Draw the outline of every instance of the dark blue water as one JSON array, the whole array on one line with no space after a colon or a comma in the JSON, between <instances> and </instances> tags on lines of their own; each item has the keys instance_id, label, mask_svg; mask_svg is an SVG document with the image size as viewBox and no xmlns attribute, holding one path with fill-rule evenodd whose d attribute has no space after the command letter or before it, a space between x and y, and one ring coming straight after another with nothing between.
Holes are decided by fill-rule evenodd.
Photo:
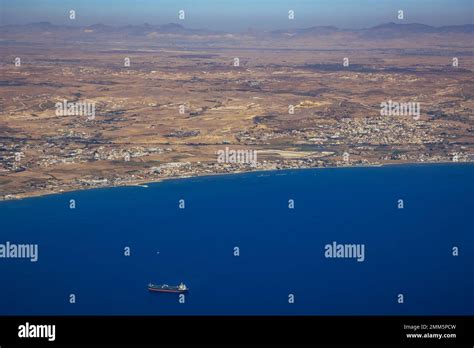
<instances>
[{"instance_id":1,"label":"dark blue water","mask_svg":"<svg viewBox=\"0 0 474 348\"><path fill-rule=\"evenodd\" d=\"M152 184L148 188L134 187L90 190L0 203L0 243L39 243L39 258L36 264L24 259L0 259L0 314L133 314L156 315L207 314L240 315L245 314L386 315L474 315L474 165L417 165L375 168L319 169L233 175L178 180ZM329 259L324 257L324 245L333 242L365 244L365 262L358 262L354 259ZM146 287L149 281L174 285L184 281L191 289L182 305L176 295L149 293ZM76 199L76 210L69 209L69 199ZM295 210L288 209L288 199L295 199ZM452 256L452 246L459 246L459 257ZM178 201L185 198L186 209L178 209ZM397 199L404 199L404 209L397 209ZM76 304L69 304L70 293L76 294ZM131 247L131 257L124 256L125 246ZM288 304L289 293L295 295L295 304ZM404 304L397 303L397 296L404 294ZM234 256L234 246L240 247L240 256Z\"/></svg>"}]
</instances>

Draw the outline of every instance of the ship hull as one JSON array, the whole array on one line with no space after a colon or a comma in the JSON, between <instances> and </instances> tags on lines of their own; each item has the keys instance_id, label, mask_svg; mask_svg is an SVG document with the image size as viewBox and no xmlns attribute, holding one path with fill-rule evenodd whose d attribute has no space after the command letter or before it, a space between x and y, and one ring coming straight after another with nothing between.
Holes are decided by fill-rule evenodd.
<instances>
[{"instance_id":1,"label":"ship hull","mask_svg":"<svg viewBox=\"0 0 474 348\"><path fill-rule=\"evenodd\" d=\"M156 285L152 283L148 284L148 290L152 292L174 293L179 293L177 294L185 293L189 290L186 286L182 284L179 286L170 286L165 284L163 285Z\"/></svg>"},{"instance_id":2,"label":"ship hull","mask_svg":"<svg viewBox=\"0 0 474 348\"><path fill-rule=\"evenodd\" d=\"M169 289L152 288L148 288L149 291L154 292L171 293L186 293L187 291L187 290Z\"/></svg>"}]
</instances>

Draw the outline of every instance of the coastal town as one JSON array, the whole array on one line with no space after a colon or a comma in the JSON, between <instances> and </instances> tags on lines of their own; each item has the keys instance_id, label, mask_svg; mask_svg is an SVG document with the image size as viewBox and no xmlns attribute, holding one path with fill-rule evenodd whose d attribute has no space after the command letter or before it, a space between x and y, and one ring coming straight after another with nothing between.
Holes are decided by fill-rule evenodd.
<instances>
[{"instance_id":1,"label":"coastal town","mask_svg":"<svg viewBox=\"0 0 474 348\"><path fill-rule=\"evenodd\" d=\"M154 30L163 41L161 46L152 45L146 35L125 39L109 28L95 27L71 30L72 43L61 41L63 33L47 23L25 28L20 40L14 31L5 30L5 36L17 41L16 47L2 46L0 111L0 201L90 188L145 184L165 179L270 170L425 163L465 163L474 161L473 76L474 63L455 47L445 46L446 38L455 37L458 43L472 46L469 37L458 31L423 38L424 47L417 47L407 40L402 50L399 41L364 38L358 41L358 33L295 35L291 41L281 32L262 37L263 51L258 49L250 35L234 35L230 42L227 36L190 31L176 25L165 29L178 32L160 34L160 28L140 27L132 30ZM332 45L345 44L352 65ZM223 151L236 153L236 157L218 158ZM359 43L379 51L357 50ZM44 44L32 51L29 45L36 41ZM73 44L85 39L83 51ZM93 43L86 40L92 32L95 36ZM456 52L456 66L450 59ZM417 54L423 54L423 67ZM395 103L398 109L386 110ZM59 50L57 42L67 45Z\"/></svg>"}]
</instances>

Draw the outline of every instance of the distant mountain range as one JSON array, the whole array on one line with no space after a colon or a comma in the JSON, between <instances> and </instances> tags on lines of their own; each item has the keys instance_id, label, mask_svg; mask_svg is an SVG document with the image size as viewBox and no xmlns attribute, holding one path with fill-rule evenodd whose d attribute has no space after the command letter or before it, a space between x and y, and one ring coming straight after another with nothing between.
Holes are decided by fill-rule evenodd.
<instances>
[{"instance_id":1,"label":"distant mountain range","mask_svg":"<svg viewBox=\"0 0 474 348\"><path fill-rule=\"evenodd\" d=\"M1 31L5 33L14 32L62 32L85 32L108 33L119 33L131 35L146 35L151 33L170 34L209 34L215 32L207 30L186 28L180 24L172 23L161 25L152 25L147 23L139 25L129 25L116 27L114 26L109 26L101 23L88 26L77 26L55 25L48 22L39 22L23 25L11 25L1 26Z\"/></svg>"},{"instance_id":2,"label":"distant mountain range","mask_svg":"<svg viewBox=\"0 0 474 348\"><path fill-rule=\"evenodd\" d=\"M392 38L405 37L408 35L431 34L448 34L453 33L474 34L474 24L436 27L417 23L407 24L398 24L394 22L363 29L342 29L331 26L317 26L308 28L277 30L266 32L251 30L240 34L249 35L269 35L275 37L302 37L321 36L347 33L356 34L361 37L366 38ZM139 25L130 25L117 27L100 24L96 24L88 26L75 26L55 25L48 22L40 22L23 25L8 25L0 27L3 33L9 33L74 32L97 33L103 34L112 33L134 36L141 36L153 34L208 35L222 35L227 33L203 29L191 29L175 23L171 23L162 25L154 25L146 23Z\"/></svg>"},{"instance_id":3,"label":"distant mountain range","mask_svg":"<svg viewBox=\"0 0 474 348\"><path fill-rule=\"evenodd\" d=\"M272 34L277 35L293 35L304 36L327 35L338 33L355 33L365 37L380 38L390 38L403 37L407 35L418 34L434 34L457 33L474 34L474 25L470 24L466 25L451 26L435 27L427 25L415 23L409 24L397 24L392 22L368 28L360 29L341 29L331 26L318 26L307 28L299 29L281 30L273 31Z\"/></svg>"}]
</instances>

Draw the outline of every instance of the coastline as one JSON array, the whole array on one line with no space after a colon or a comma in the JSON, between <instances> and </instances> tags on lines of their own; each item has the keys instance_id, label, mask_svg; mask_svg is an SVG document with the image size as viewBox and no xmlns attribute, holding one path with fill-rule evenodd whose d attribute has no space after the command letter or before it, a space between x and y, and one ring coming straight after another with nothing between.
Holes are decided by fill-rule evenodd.
<instances>
[{"instance_id":1,"label":"coastline","mask_svg":"<svg viewBox=\"0 0 474 348\"><path fill-rule=\"evenodd\" d=\"M315 167L306 167L290 168L272 169L244 170L222 173L206 173L195 175L174 176L160 178L153 180L148 179L138 180L132 183L126 183L114 185L110 185L91 187L71 187L70 189L46 191L42 192L35 191L14 195L14 197L7 199L0 199L0 204L3 202L18 201L33 198L40 198L46 196L65 194L89 190L107 189L125 187L137 187L148 188L150 184L154 184L168 181L189 179L246 174L271 173L276 173L276 174L287 171L293 171L325 169L345 169L366 168L401 167L427 165L474 165L474 162L458 162L446 161L444 162L416 162L394 163L389 163L356 165Z\"/></svg>"}]
</instances>

